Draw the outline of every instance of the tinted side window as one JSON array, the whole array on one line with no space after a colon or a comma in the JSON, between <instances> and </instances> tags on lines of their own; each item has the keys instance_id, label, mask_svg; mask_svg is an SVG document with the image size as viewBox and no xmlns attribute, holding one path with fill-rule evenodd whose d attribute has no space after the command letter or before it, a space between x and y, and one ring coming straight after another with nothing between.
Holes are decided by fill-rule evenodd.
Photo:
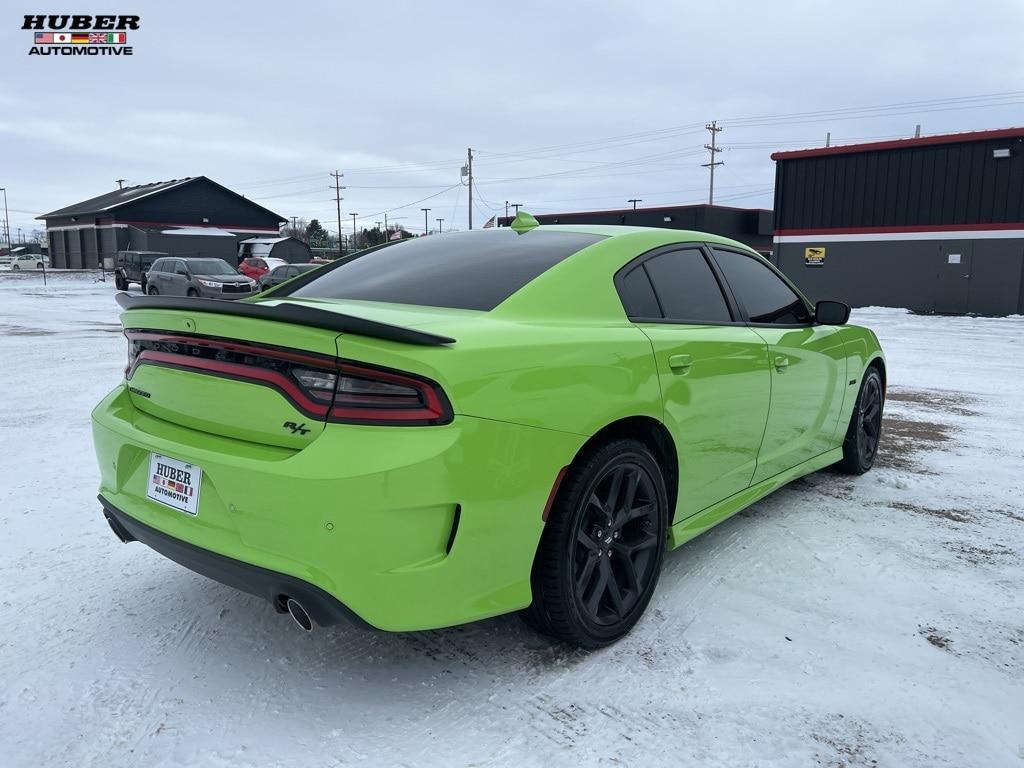
<instances>
[{"instance_id":1,"label":"tinted side window","mask_svg":"<svg viewBox=\"0 0 1024 768\"><path fill-rule=\"evenodd\" d=\"M695 249L685 249L661 254L645 261L643 265L649 276L666 319L702 323L732 322L732 318L719 284L701 252Z\"/></svg>"},{"instance_id":2,"label":"tinted side window","mask_svg":"<svg viewBox=\"0 0 1024 768\"><path fill-rule=\"evenodd\" d=\"M631 318L660 318L662 314L652 286L643 265L634 267L618 279L617 288L627 316Z\"/></svg>"},{"instance_id":3,"label":"tinted side window","mask_svg":"<svg viewBox=\"0 0 1024 768\"><path fill-rule=\"evenodd\" d=\"M312 280L287 292L297 297L350 299L489 311L544 272L578 251L605 238L599 235L538 229L519 234L510 227L414 238L375 248L314 276Z\"/></svg>"},{"instance_id":4,"label":"tinted side window","mask_svg":"<svg viewBox=\"0 0 1024 768\"><path fill-rule=\"evenodd\" d=\"M746 309L751 323L802 324L812 321L807 307L797 294L767 266L755 257L732 251L714 250L715 257L729 285L737 299Z\"/></svg>"}]
</instances>

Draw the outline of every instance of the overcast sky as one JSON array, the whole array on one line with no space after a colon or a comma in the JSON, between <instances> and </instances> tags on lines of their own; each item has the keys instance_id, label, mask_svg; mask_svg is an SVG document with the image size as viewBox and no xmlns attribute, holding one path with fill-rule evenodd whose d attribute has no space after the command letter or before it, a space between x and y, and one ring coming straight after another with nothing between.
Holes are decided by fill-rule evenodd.
<instances>
[{"instance_id":1,"label":"overcast sky","mask_svg":"<svg viewBox=\"0 0 1024 768\"><path fill-rule=\"evenodd\" d=\"M1024 2L767 2L739 0L730 3L628 2L215 2L133 0L129 7L89 4L39 6L6 1L0 16L0 185L8 188L12 230L39 228L34 216L115 188L117 177L134 184L204 174L288 217L320 218L331 232L337 229L329 170L345 172L343 211L346 232L355 211L367 227L387 214L413 230L423 228L423 206L448 227L466 228L467 196L458 171L472 145L480 196L473 215L476 227L511 200L536 213L626 206L628 198L643 198L641 206L706 201L706 121L722 124L716 203L770 208L774 175L771 151L822 145L829 130L833 143L912 135L917 122L925 134L1023 125ZM29 57L33 34L20 29L24 13L65 13L129 12L141 15L142 30L128 33L133 57ZM908 104L998 93L975 101ZM857 107L904 105L870 113Z\"/></svg>"}]
</instances>

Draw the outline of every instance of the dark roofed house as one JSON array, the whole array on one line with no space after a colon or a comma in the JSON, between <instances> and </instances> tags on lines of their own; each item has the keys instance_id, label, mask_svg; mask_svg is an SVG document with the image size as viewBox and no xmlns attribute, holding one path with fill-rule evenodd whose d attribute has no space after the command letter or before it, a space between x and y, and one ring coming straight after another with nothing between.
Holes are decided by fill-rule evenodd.
<instances>
[{"instance_id":1,"label":"dark roofed house","mask_svg":"<svg viewBox=\"0 0 1024 768\"><path fill-rule=\"evenodd\" d=\"M256 236L276 236L285 218L204 176L198 176L130 187L113 191L45 214L37 218L45 220L52 264L55 268L98 268L102 258L115 256L118 250L157 250L174 254L219 256L231 262L239 241Z\"/></svg>"}]
</instances>

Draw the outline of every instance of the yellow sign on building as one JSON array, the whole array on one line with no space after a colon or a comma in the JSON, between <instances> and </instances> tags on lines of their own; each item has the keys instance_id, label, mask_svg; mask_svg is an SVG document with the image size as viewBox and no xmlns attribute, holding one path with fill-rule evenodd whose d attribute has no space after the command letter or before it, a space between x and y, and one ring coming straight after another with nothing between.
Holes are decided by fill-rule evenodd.
<instances>
[{"instance_id":1,"label":"yellow sign on building","mask_svg":"<svg viewBox=\"0 0 1024 768\"><path fill-rule=\"evenodd\" d=\"M825 261L825 247L807 247L805 250L805 266L823 266Z\"/></svg>"}]
</instances>

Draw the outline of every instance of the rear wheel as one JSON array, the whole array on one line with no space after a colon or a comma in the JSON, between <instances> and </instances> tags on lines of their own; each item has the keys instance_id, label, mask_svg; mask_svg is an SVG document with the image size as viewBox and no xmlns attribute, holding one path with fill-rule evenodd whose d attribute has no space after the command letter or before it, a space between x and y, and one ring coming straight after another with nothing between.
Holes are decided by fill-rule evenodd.
<instances>
[{"instance_id":1,"label":"rear wheel","mask_svg":"<svg viewBox=\"0 0 1024 768\"><path fill-rule=\"evenodd\" d=\"M146 291L148 295L158 295L158 290L155 286L149 285Z\"/></svg>"},{"instance_id":2,"label":"rear wheel","mask_svg":"<svg viewBox=\"0 0 1024 768\"><path fill-rule=\"evenodd\" d=\"M643 443L630 439L619 439L587 452L569 470L558 493L545 528L532 573L533 603L523 615L533 627L562 641L586 648L598 648L624 637L642 615L653 594L659 575L666 544L668 505L663 474L655 458Z\"/></svg>"},{"instance_id":3,"label":"rear wheel","mask_svg":"<svg viewBox=\"0 0 1024 768\"><path fill-rule=\"evenodd\" d=\"M190 287L187 291L187 296L192 297L197 297L199 296L199 292L195 289Z\"/></svg>"},{"instance_id":4,"label":"rear wheel","mask_svg":"<svg viewBox=\"0 0 1024 768\"><path fill-rule=\"evenodd\" d=\"M869 367L864 376L843 446L843 458L837 465L839 469L850 474L863 474L871 468L876 456L881 435L884 400L883 386L880 373L875 367Z\"/></svg>"},{"instance_id":5,"label":"rear wheel","mask_svg":"<svg viewBox=\"0 0 1024 768\"><path fill-rule=\"evenodd\" d=\"M11 267L12 272L13 271L20 271L20 266L16 264Z\"/></svg>"},{"instance_id":6,"label":"rear wheel","mask_svg":"<svg viewBox=\"0 0 1024 768\"><path fill-rule=\"evenodd\" d=\"M127 290L128 284L125 278L122 274L118 273L115 276L115 287L119 290Z\"/></svg>"}]
</instances>

